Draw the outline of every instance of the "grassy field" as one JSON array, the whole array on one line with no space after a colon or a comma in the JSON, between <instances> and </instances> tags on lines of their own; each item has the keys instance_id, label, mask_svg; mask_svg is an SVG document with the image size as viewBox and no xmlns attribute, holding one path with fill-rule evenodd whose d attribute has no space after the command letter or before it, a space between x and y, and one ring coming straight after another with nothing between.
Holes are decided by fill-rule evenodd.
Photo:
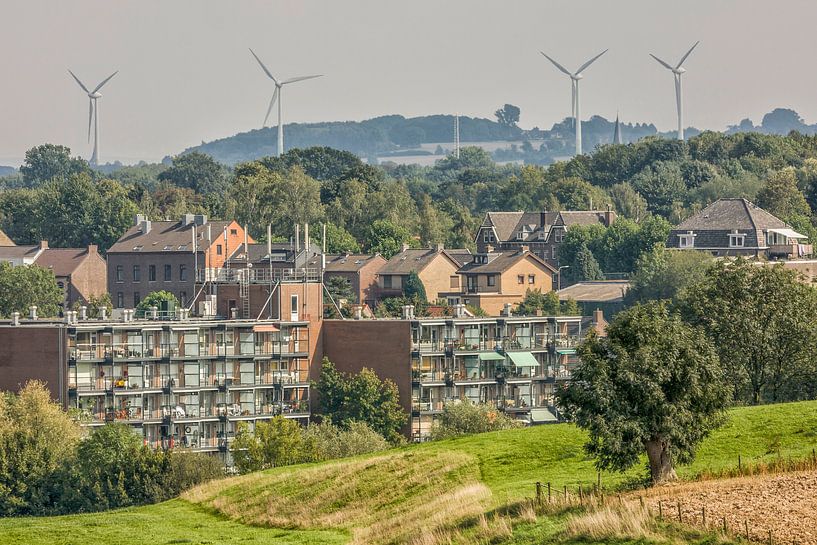
<instances>
[{"instance_id":1,"label":"grassy field","mask_svg":"<svg viewBox=\"0 0 817 545\"><path fill-rule=\"evenodd\" d=\"M595 482L597 474L592 462L581 450L586 435L571 425L553 425L485 434L441 442L409 446L376 455L311 465L295 466L210 483L187 493L184 498L153 506L97 514L47 518L0 519L0 543L71 544L255 543L298 544L325 543L397 543L411 538L420 543L431 543L491 526L506 543L555 543L564 523L561 519L518 525L512 531L488 520L482 515L532 495L535 481L551 482L556 489ZM744 464L779 457L805 457L817 446L817 401L733 409L726 424L703 444L693 465L678 469L682 477L737 466L739 454ZM644 473L642 467L625 474L602 474L602 483L609 488ZM425 527L427 536L415 531L419 526Z\"/></svg>"}]
</instances>

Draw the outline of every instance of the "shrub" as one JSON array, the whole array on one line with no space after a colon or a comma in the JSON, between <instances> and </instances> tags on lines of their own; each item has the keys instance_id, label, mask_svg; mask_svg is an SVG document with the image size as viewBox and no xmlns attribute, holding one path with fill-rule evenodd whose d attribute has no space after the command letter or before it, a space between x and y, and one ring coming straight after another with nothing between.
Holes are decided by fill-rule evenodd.
<instances>
[{"instance_id":1,"label":"shrub","mask_svg":"<svg viewBox=\"0 0 817 545\"><path fill-rule=\"evenodd\" d=\"M446 439L463 435L508 429L520 426L520 422L514 420L498 410L486 405L476 405L466 402L447 404L442 413L435 422L431 432L432 440Z\"/></svg>"},{"instance_id":2,"label":"shrub","mask_svg":"<svg viewBox=\"0 0 817 545\"><path fill-rule=\"evenodd\" d=\"M390 446L387 440L364 423L360 422L350 422L345 429L337 427L328 420L318 424L312 423L303 430L303 462L314 462L346 457L385 450Z\"/></svg>"}]
</instances>

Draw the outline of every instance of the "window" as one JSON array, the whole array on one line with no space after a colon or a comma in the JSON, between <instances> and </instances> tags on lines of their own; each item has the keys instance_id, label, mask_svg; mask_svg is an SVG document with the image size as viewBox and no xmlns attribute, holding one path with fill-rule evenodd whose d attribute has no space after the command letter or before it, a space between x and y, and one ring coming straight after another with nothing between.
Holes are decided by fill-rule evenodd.
<instances>
[{"instance_id":1,"label":"window","mask_svg":"<svg viewBox=\"0 0 817 545\"><path fill-rule=\"evenodd\" d=\"M528 283L531 284L535 284L535 275L533 274L529 274L528 277Z\"/></svg>"},{"instance_id":2,"label":"window","mask_svg":"<svg viewBox=\"0 0 817 545\"><path fill-rule=\"evenodd\" d=\"M517 275L517 280L518 284L524 284L524 275Z\"/></svg>"},{"instance_id":3,"label":"window","mask_svg":"<svg viewBox=\"0 0 817 545\"><path fill-rule=\"evenodd\" d=\"M235 236L237 235L237 229L230 229L230 235Z\"/></svg>"},{"instance_id":4,"label":"window","mask_svg":"<svg viewBox=\"0 0 817 545\"><path fill-rule=\"evenodd\" d=\"M121 292L117 292L116 305L117 308L123 308L124 306L124 296L123 292L119 291Z\"/></svg>"},{"instance_id":5,"label":"window","mask_svg":"<svg viewBox=\"0 0 817 545\"><path fill-rule=\"evenodd\" d=\"M729 248L740 248L744 247L745 238L745 234L729 234Z\"/></svg>"},{"instance_id":6,"label":"window","mask_svg":"<svg viewBox=\"0 0 817 545\"><path fill-rule=\"evenodd\" d=\"M187 279L186 265L182 263L179 267L179 280L182 281L186 281Z\"/></svg>"},{"instance_id":7,"label":"window","mask_svg":"<svg viewBox=\"0 0 817 545\"><path fill-rule=\"evenodd\" d=\"M219 255L223 255L223 251L221 243L216 246L216 254Z\"/></svg>"},{"instance_id":8,"label":"window","mask_svg":"<svg viewBox=\"0 0 817 545\"><path fill-rule=\"evenodd\" d=\"M64 282L60 281L56 283L60 289L64 289Z\"/></svg>"},{"instance_id":9,"label":"window","mask_svg":"<svg viewBox=\"0 0 817 545\"><path fill-rule=\"evenodd\" d=\"M171 281L172 279L172 267L169 263L164 266L164 281Z\"/></svg>"},{"instance_id":10,"label":"window","mask_svg":"<svg viewBox=\"0 0 817 545\"><path fill-rule=\"evenodd\" d=\"M679 235L679 248L694 248L694 239L695 235L691 232L687 234Z\"/></svg>"},{"instance_id":11,"label":"window","mask_svg":"<svg viewBox=\"0 0 817 545\"><path fill-rule=\"evenodd\" d=\"M156 281L156 266L154 265L149 265L149 281Z\"/></svg>"},{"instance_id":12,"label":"window","mask_svg":"<svg viewBox=\"0 0 817 545\"><path fill-rule=\"evenodd\" d=\"M384 275L383 278L383 288L386 289L391 289L392 287L392 277L389 275Z\"/></svg>"},{"instance_id":13,"label":"window","mask_svg":"<svg viewBox=\"0 0 817 545\"><path fill-rule=\"evenodd\" d=\"M493 232L489 230L485 230L484 232L483 230L483 242L494 242L494 239Z\"/></svg>"},{"instance_id":14,"label":"window","mask_svg":"<svg viewBox=\"0 0 817 545\"><path fill-rule=\"evenodd\" d=\"M291 310L290 321L297 321L299 318L299 312L298 295L291 295Z\"/></svg>"},{"instance_id":15,"label":"window","mask_svg":"<svg viewBox=\"0 0 817 545\"><path fill-rule=\"evenodd\" d=\"M141 300L140 296L140 292L136 291L133 294L133 307L135 308L139 304Z\"/></svg>"},{"instance_id":16,"label":"window","mask_svg":"<svg viewBox=\"0 0 817 545\"><path fill-rule=\"evenodd\" d=\"M490 286L495 286L496 284L496 276L494 275L487 275L487 285Z\"/></svg>"},{"instance_id":17,"label":"window","mask_svg":"<svg viewBox=\"0 0 817 545\"><path fill-rule=\"evenodd\" d=\"M551 250L551 259L554 259L554 261L557 257L557 249L554 245Z\"/></svg>"},{"instance_id":18,"label":"window","mask_svg":"<svg viewBox=\"0 0 817 545\"><path fill-rule=\"evenodd\" d=\"M138 265L134 265L133 268L133 282L140 282L141 280L141 275L140 266Z\"/></svg>"},{"instance_id":19,"label":"window","mask_svg":"<svg viewBox=\"0 0 817 545\"><path fill-rule=\"evenodd\" d=\"M117 265L115 270L116 278L116 282L123 282L123 266L121 265Z\"/></svg>"}]
</instances>

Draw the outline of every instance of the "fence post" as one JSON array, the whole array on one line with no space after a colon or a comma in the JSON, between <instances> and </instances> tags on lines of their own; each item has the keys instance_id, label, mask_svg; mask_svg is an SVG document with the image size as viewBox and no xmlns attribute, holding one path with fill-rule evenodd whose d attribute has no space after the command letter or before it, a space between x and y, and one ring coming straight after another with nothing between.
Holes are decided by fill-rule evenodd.
<instances>
[{"instance_id":1,"label":"fence post","mask_svg":"<svg viewBox=\"0 0 817 545\"><path fill-rule=\"evenodd\" d=\"M738 464L739 474L742 473L742 463L741 456L742 455L738 454Z\"/></svg>"},{"instance_id":2,"label":"fence post","mask_svg":"<svg viewBox=\"0 0 817 545\"><path fill-rule=\"evenodd\" d=\"M549 482L547 483L548 497L548 503L552 502L551 501L551 483Z\"/></svg>"},{"instance_id":3,"label":"fence post","mask_svg":"<svg viewBox=\"0 0 817 545\"><path fill-rule=\"evenodd\" d=\"M773 542L772 531L770 528L768 532L769 536L768 543L769 545L773 545Z\"/></svg>"},{"instance_id":4,"label":"fence post","mask_svg":"<svg viewBox=\"0 0 817 545\"><path fill-rule=\"evenodd\" d=\"M726 519L725 517L722 518L723 532L727 534L728 530Z\"/></svg>"},{"instance_id":5,"label":"fence post","mask_svg":"<svg viewBox=\"0 0 817 545\"><path fill-rule=\"evenodd\" d=\"M568 485L564 485L564 499L566 503L568 498L567 486Z\"/></svg>"},{"instance_id":6,"label":"fence post","mask_svg":"<svg viewBox=\"0 0 817 545\"><path fill-rule=\"evenodd\" d=\"M643 510L644 506L644 500L643 496L639 496L640 506Z\"/></svg>"},{"instance_id":7,"label":"fence post","mask_svg":"<svg viewBox=\"0 0 817 545\"><path fill-rule=\"evenodd\" d=\"M659 500L658 504L659 512L659 520L663 520L663 505L662 500Z\"/></svg>"},{"instance_id":8,"label":"fence post","mask_svg":"<svg viewBox=\"0 0 817 545\"><path fill-rule=\"evenodd\" d=\"M541 500L541 485L540 481L535 483L536 496L536 500L538 505L541 506L542 501Z\"/></svg>"},{"instance_id":9,"label":"fence post","mask_svg":"<svg viewBox=\"0 0 817 545\"><path fill-rule=\"evenodd\" d=\"M583 488L581 483L580 482L578 491L579 493L580 504L584 505L583 504Z\"/></svg>"},{"instance_id":10,"label":"fence post","mask_svg":"<svg viewBox=\"0 0 817 545\"><path fill-rule=\"evenodd\" d=\"M600 470L597 475L597 489L600 494L601 491L601 475Z\"/></svg>"},{"instance_id":11,"label":"fence post","mask_svg":"<svg viewBox=\"0 0 817 545\"><path fill-rule=\"evenodd\" d=\"M745 534L747 541L750 539L749 532L748 521L744 519Z\"/></svg>"},{"instance_id":12,"label":"fence post","mask_svg":"<svg viewBox=\"0 0 817 545\"><path fill-rule=\"evenodd\" d=\"M680 498L677 503L677 507L678 517L679 522L683 522L682 519L682 510Z\"/></svg>"},{"instance_id":13,"label":"fence post","mask_svg":"<svg viewBox=\"0 0 817 545\"><path fill-rule=\"evenodd\" d=\"M703 525L705 529L707 525L706 520L706 512L705 503L702 507L702 525Z\"/></svg>"}]
</instances>

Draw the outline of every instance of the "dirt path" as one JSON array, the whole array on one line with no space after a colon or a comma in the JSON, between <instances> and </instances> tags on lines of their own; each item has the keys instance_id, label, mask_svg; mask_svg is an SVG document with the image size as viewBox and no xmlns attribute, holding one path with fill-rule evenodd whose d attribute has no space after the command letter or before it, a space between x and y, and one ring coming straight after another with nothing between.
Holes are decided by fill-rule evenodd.
<instances>
[{"instance_id":1,"label":"dirt path","mask_svg":"<svg viewBox=\"0 0 817 545\"><path fill-rule=\"evenodd\" d=\"M751 540L761 543L768 543L770 530L774 544L817 545L817 471L763 475L674 485L657 488L641 494L646 505L657 515L660 501L665 519L678 521L678 504L681 504L681 518L684 523L699 526L703 526L703 506L706 511L706 527L721 529L725 518L730 534L744 536L747 524Z\"/></svg>"}]
</instances>

